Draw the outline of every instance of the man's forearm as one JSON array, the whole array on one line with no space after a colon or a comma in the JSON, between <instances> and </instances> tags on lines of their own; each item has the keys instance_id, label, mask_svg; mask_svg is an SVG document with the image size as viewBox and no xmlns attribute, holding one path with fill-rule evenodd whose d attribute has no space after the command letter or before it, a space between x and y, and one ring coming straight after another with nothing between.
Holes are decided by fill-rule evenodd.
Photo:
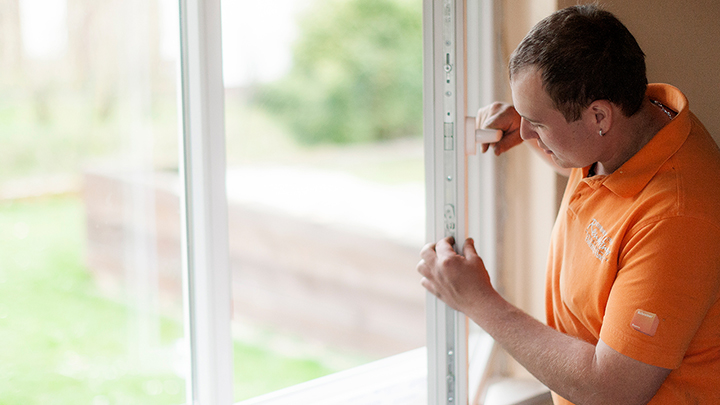
<instances>
[{"instance_id":1,"label":"man's forearm","mask_svg":"<svg viewBox=\"0 0 720 405\"><path fill-rule=\"evenodd\" d=\"M656 389L647 390L634 386L631 381L627 381L629 376L621 372L613 372L613 367L606 367L596 355L596 346L557 331L545 325L513 306L498 295L485 301L482 306L470 311L467 315L486 331L514 358L543 383L559 395L577 404L622 404L645 403L653 396Z\"/></svg>"}]
</instances>

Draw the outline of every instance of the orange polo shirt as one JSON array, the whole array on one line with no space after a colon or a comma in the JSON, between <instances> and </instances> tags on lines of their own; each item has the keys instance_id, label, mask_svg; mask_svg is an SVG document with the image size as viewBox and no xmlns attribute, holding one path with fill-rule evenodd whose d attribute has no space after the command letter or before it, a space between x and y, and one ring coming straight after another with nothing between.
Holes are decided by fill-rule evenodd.
<instances>
[{"instance_id":1,"label":"orange polo shirt","mask_svg":"<svg viewBox=\"0 0 720 405\"><path fill-rule=\"evenodd\" d=\"M673 86L652 84L647 88L649 97L678 112L677 116L634 156L611 175L587 177L588 168L572 170L552 236L547 283L547 318L549 326L594 344L600 339L618 352L645 363L673 370L650 404L720 404L720 150L701 123L689 110L686 97ZM555 404L570 403L555 395Z\"/></svg>"}]
</instances>

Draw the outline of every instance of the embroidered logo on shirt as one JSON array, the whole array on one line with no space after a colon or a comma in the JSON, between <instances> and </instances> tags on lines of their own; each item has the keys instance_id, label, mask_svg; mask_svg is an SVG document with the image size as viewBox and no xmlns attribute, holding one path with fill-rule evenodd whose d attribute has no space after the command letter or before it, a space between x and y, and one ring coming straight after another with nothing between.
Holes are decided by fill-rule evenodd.
<instances>
[{"instance_id":1,"label":"embroidered logo on shirt","mask_svg":"<svg viewBox=\"0 0 720 405\"><path fill-rule=\"evenodd\" d=\"M594 217L585 230L585 240L592 251L597 258L602 261L608 261L609 255L609 248L612 238L608 237L606 231L598 221Z\"/></svg>"},{"instance_id":2,"label":"embroidered logo on shirt","mask_svg":"<svg viewBox=\"0 0 720 405\"><path fill-rule=\"evenodd\" d=\"M638 309L635 313L633 318L631 322L631 327L636 330L649 336L654 336L657 330L659 323L659 319L657 315L653 313Z\"/></svg>"}]
</instances>

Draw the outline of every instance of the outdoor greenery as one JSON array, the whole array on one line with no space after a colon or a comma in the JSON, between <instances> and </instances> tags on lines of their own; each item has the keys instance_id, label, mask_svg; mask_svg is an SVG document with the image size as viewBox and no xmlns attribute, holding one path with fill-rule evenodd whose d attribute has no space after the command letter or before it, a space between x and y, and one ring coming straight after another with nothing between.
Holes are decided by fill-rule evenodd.
<instances>
[{"instance_id":1,"label":"outdoor greenery","mask_svg":"<svg viewBox=\"0 0 720 405\"><path fill-rule=\"evenodd\" d=\"M178 404L184 402L184 379L169 370L144 370L133 366L127 345L129 307L101 294L83 262L84 226L83 205L77 197L42 199L24 202L0 202L0 280L0 363L0 405L63 404ZM293 358L274 352L268 348L236 341L234 349L235 359L235 400L247 398L337 371L318 359ZM182 336L182 325L179 319L160 317L160 342L171 348Z\"/></svg>"},{"instance_id":2,"label":"outdoor greenery","mask_svg":"<svg viewBox=\"0 0 720 405\"><path fill-rule=\"evenodd\" d=\"M150 108L149 117L134 120L123 119L121 110L113 109L106 116L99 113L93 95L67 87L59 86L44 93L41 98L27 97L12 89L2 89L5 93L0 94L0 159L0 183L14 178L62 173L79 173L90 163L99 158L105 159L109 156L127 156L137 152L139 142L153 143L144 146L153 155L146 158L159 169L176 167L178 138L176 100L168 96L157 96ZM145 132L138 135L140 139L128 139L127 134L137 131L135 121L140 121Z\"/></svg>"},{"instance_id":3,"label":"outdoor greenery","mask_svg":"<svg viewBox=\"0 0 720 405\"><path fill-rule=\"evenodd\" d=\"M227 97L226 102L226 133L227 163L229 167L240 165L266 165L270 164L289 165L297 165L332 171L341 171L366 180L383 184L420 183L424 181L424 172L423 143L421 138L406 138L358 144L327 144L307 145L299 143L289 128L280 125L269 112L254 105L247 105L232 97Z\"/></svg>"},{"instance_id":4,"label":"outdoor greenery","mask_svg":"<svg viewBox=\"0 0 720 405\"><path fill-rule=\"evenodd\" d=\"M300 22L300 35L293 52L293 68L285 78L259 89L255 100L280 117L303 144L364 142L422 135L422 9L420 0L319 0L312 3Z\"/></svg>"}]
</instances>

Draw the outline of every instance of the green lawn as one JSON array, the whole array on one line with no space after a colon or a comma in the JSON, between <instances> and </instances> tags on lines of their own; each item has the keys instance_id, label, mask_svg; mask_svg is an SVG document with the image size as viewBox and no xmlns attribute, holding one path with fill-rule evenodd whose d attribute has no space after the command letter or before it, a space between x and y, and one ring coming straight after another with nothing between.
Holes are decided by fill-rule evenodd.
<instances>
[{"instance_id":1,"label":"green lawn","mask_svg":"<svg viewBox=\"0 0 720 405\"><path fill-rule=\"evenodd\" d=\"M132 311L123 304L102 296L84 265L84 217L82 202L76 197L60 197L17 202L0 202L0 364L0 405L63 404L184 404L184 380L168 367L138 367L128 346L128 326ZM235 399L240 400L337 371L321 359L308 359L288 357L258 345L235 341ZM180 320L163 317L158 320L160 328L159 344L170 353L183 333Z\"/></svg>"}]
</instances>

